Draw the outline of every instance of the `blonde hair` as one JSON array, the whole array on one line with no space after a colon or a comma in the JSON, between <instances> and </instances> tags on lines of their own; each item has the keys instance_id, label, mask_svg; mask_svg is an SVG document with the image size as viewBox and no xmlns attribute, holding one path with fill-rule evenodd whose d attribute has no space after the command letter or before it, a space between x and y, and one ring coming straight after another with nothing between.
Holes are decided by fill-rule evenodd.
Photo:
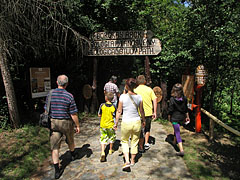
<instances>
[{"instance_id":1,"label":"blonde hair","mask_svg":"<svg viewBox=\"0 0 240 180\"><path fill-rule=\"evenodd\" d=\"M114 96L115 95L111 92L106 92L105 95L107 98L107 100L111 102L113 100Z\"/></svg>"}]
</instances>

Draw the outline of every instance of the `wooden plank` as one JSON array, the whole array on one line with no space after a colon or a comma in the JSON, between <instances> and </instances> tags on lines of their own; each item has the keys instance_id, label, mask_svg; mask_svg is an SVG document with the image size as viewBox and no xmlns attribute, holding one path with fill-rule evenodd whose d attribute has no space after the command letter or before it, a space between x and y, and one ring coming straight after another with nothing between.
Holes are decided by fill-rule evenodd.
<instances>
[{"instance_id":1,"label":"wooden plank","mask_svg":"<svg viewBox=\"0 0 240 180\"><path fill-rule=\"evenodd\" d=\"M189 102L193 102L194 86L194 75L182 75L182 79L183 89L184 94L187 98L189 100L193 100Z\"/></svg>"},{"instance_id":2,"label":"wooden plank","mask_svg":"<svg viewBox=\"0 0 240 180\"><path fill-rule=\"evenodd\" d=\"M94 45L88 50L87 51L87 56L131 56L142 55L146 56L151 55L156 55L160 53L162 48L161 47L161 43L159 39L155 38L154 38L149 41L143 40L129 40L125 41L115 40L109 40L96 42L92 43Z\"/></svg>"},{"instance_id":3,"label":"wooden plank","mask_svg":"<svg viewBox=\"0 0 240 180\"><path fill-rule=\"evenodd\" d=\"M90 39L97 41L102 40L126 39L135 39L150 38L150 40L153 36L153 32L149 30L144 30L140 31L115 31L101 32L97 32L93 33L90 37Z\"/></svg>"},{"instance_id":4,"label":"wooden plank","mask_svg":"<svg viewBox=\"0 0 240 180\"><path fill-rule=\"evenodd\" d=\"M240 132L225 124L214 116L207 111L205 109L201 108L201 111L204 113L213 120L220 125L231 132L237 135L238 136L240 136Z\"/></svg>"}]
</instances>

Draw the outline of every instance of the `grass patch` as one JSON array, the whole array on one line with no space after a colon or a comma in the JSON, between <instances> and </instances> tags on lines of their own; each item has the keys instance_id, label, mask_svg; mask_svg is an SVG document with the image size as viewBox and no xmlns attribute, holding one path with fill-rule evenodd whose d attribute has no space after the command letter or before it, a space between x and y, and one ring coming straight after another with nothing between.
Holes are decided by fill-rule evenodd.
<instances>
[{"instance_id":1,"label":"grass patch","mask_svg":"<svg viewBox=\"0 0 240 180\"><path fill-rule=\"evenodd\" d=\"M211 143L207 140L206 136L202 133L195 133L191 127L190 130L185 128L181 126L181 136L183 140L183 145L185 153L184 160L191 174L194 179L203 180L212 180L219 179L223 180L238 179L240 176L240 157L239 153L240 151L239 146L236 146L230 143L222 143L220 139L217 141ZM170 122L166 120L158 119L157 121L163 124L164 128L168 134L173 134L173 128Z\"/></svg>"},{"instance_id":2,"label":"grass patch","mask_svg":"<svg viewBox=\"0 0 240 180\"><path fill-rule=\"evenodd\" d=\"M37 170L38 166L50 155L49 138L49 132L47 129L36 126L25 125L25 126L19 129L8 131L2 129L0 136L0 179L7 180L29 179L33 172Z\"/></svg>"}]
</instances>

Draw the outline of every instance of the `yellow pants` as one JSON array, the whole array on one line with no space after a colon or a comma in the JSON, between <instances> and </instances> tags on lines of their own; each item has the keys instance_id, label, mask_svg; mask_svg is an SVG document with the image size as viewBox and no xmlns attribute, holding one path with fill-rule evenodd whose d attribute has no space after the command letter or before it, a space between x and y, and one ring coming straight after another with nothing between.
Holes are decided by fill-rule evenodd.
<instances>
[{"instance_id":1,"label":"yellow pants","mask_svg":"<svg viewBox=\"0 0 240 180\"><path fill-rule=\"evenodd\" d=\"M129 144L129 139L131 136L131 154L137 154L138 152L138 145L141 129L141 121L139 120L140 121L126 122L122 122L121 125L121 141L123 153L129 153L129 147L128 142Z\"/></svg>"}]
</instances>

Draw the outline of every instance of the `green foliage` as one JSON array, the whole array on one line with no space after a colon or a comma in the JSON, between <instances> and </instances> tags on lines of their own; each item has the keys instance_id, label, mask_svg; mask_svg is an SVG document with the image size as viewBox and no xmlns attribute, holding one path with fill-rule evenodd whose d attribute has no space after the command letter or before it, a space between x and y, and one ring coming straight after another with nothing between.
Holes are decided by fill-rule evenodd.
<instances>
[{"instance_id":1,"label":"green foliage","mask_svg":"<svg viewBox=\"0 0 240 180\"><path fill-rule=\"evenodd\" d=\"M239 146L234 145L230 139L226 138L225 137L222 144L220 140L214 143L209 142L206 137L203 133L198 133L192 132L186 129L181 127L181 135L183 142L183 146L185 154L183 158L186 165L193 179L208 180L221 179L225 180L233 179L237 179L239 176L239 169L238 171L239 163ZM169 135L173 133L173 128L171 123L164 123L160 122Z\"/></svg>"},{"instance_id":2,"label":"green foliage","mask_svg":"<svg viewBox=\"0 0 240 180\"><path fill-rule=\"evenodd\" d=\"M82 42L76 42L73 33L66 34L68 27L88 38L92 32L105 31L136 30L151 30L157 38L161 39L162 51L158 56L150 57L151 76L154 85L159 85L161 80L167 82L169 89L175 82L181 82L181 77L187 67L192 75L198 65L203 64L208 71L208 81L204 90L203 107L217 111L224 120L229 113L232 98L232 114L237 120L239 107L239 88L240 63L239 59L240 51L240 19L239 15L240 5L238 1L233 0L225 1L221 0L205 1L194 0L190 1L174 0L120 0L116 1L112 0L101 1L97 0L77 0L59 1L50 0L28 3L21 1L5 12L7 2L1 4L2 13L1 24L7 25L7 35L9 31L12 46L9 51L11 55L11 61L10 65L14 79L25 87L28 67L33 66L50 66L53 77L62 72L70 75L74 85L70 84L69 89L74 94L81 94L82 84L91 82L92 76L92 59L80 56ZM135 77L140 74L144 74L144 57L101 57L98 65L99 89L111 74L117 74L120 78ZM19 10L18 16L8 16L13 9ZM23 97L20 88L16 90L18 97ZM0 125L4 128L6 119ZM232 90L235 95L230 99ZM60 28L61 23L65 28ZM233 122L231 119L225 122ZM7 112L4 107L2 111ZM108 67L108 73L105 72Z\"/></svg>"},{"instance_id":3,"label":"green foliage","mask_svg":"<svg viewBox=\"0 0 240 180\"><path fill-rule=\"evenodd\" d=\"M164 125L170 124L169 123L169 121L165 119L161 118L157 118L155 121L159 122Z\"/></svg>"},{"instance_id":4,"label":"green foliage","mask_svg":"<svg viewBox=\"0 0 240 180\"><path fill-rule=\"evenodd\" d=\"M0 129L7 129L9 127L8 118L9 117L8 108L6 100L6 97L5 96L1 98L0 101Z\"/></svg>"},{"instance_id":5,"label":"green foliage","mask_svg":"<svg viewBox=\"0 0 240 180\"><path fill-rule=\"evenodd\" d=\"M9 131L3 131L1 134L0 161L0 165L1 169L0 178L4 180L11 179L27 179L31 177L32 173L36 171L37 167L50 155L49 144L48 145L49 139L49 133L46 129L34 126L25 125L24 127L17 130Z\"/></svg>"}]
</instances>

